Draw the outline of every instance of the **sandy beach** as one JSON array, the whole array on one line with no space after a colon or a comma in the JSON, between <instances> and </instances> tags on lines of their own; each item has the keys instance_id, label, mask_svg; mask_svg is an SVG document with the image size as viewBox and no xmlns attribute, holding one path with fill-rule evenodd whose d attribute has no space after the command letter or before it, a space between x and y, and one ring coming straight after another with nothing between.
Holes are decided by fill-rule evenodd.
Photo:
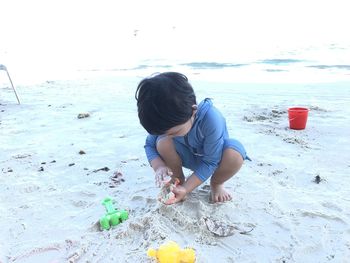
<instances>
[{"instance_id":1,"label":"sandy beach","mask_svg":"<svg viewBox=\"0 0 350 263\"><path fill-rule=\"evenodd\" d=\"M348 262L350 255L350 163L349 159L350 131L350 82L298 83L244 83L201 80L201 75L188 75L197 95L198 102L209 96L226 117L230 135L243 143L253 161L245 163L243 168L227 185L233 196L233 201L221 204L210 204L208 184L204 184L189 195L187 200L178 204L167 206L156 200L159 190L154 183L154 175L146 159L143 147L146 134L138 122L134 94L136 85L145 75L111 75L93 76L72 80L47 81L40 84L17 86L23 104L18 105L10 87L1 88L0 109L0 203L0 262L153 262L145 253L172 239L181 246L195 249L198 262ZM107 195L115 199L117 208L129 210L129 219L108 231L100 231L98 221L105 212L101 202ZM306 130L289 130L287 109L293 106L307 106L310 110ZM206 217L241 229L227 237L218 237L209 231L205 223ZM79 113L89 113L87 118L77 118ZM240 230L253 230L243 235Z\"/></svg>"}]
</instances>

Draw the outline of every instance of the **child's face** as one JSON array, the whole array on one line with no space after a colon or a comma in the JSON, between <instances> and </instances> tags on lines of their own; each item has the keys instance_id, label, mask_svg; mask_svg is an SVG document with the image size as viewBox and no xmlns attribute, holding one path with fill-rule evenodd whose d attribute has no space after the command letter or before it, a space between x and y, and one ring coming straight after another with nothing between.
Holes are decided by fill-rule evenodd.
<instances>
[{"instance_id":1,"label":"child's face","mask_svg":"<svg viewBox=\"0 0 350 263\"><path fill-rule=\"evenodd\" d=\"M184 136L189 132L192 126L193 120L193 115L186 123L179 125L175 126L168 130L165 134L166 135L171 137Z\"/></svg>"},{"instance_id":2,"label":"child's face","mask_svg":"<svg viewBox=\"0 0 350 263\"><path fill-rule=\"evenodd\" d=\"M183 124L175 126L168 130L165 134L166 135L171 137L184 136L191 130L197 109L197 105L193 105L192 107L193 109L193 113L191 117L188 121Z\"/></svg>"}]
</instances>

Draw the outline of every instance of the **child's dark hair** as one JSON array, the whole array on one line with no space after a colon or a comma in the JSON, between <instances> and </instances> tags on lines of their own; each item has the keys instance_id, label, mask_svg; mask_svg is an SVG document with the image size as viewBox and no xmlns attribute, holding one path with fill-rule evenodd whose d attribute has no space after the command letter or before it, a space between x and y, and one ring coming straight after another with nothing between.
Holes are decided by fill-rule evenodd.
<instances>
[{"instance_id":1,"label":"child's dark hair","mask_svg":"<svg viewBox=\"0 0 350 263\"><path fill-rule=\"evenodd\" d=\"M165 72L143 79L138 86L135 95L137 102L138 114L141 125L146 129L149 134L158 135L164 134L168 130L173 127L184 123L191 118L193 111L192 106L196 104L196 97L192 87L185 75L175 72Z\"/></svg>"}]
</instances>

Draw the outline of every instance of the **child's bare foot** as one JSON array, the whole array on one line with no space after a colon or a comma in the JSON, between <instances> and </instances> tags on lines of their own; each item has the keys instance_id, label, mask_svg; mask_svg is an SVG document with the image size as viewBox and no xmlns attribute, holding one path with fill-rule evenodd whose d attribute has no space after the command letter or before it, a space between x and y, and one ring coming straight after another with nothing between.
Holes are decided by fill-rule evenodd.
<instances>
[{"instance_id":1,"label":"child's bare foot","mask_svg":"<svg viewBox=\"0 0 350 263\"><path fill-rule=\"evenodd\" d=\"M224 202L232 200L232 197L229 192L227 192L223 185L224 184L211 184L211 201L215 203L216 202Z\"/></svg>"}]
</instances>

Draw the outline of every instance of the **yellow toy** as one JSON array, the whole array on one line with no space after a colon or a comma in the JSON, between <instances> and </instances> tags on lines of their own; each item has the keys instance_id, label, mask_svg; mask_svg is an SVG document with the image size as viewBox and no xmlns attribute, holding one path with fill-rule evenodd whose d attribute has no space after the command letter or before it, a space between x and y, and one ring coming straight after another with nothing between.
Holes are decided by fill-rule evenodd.
<instances>
[{"instance_id":1,"label":"yellow toy","mask_svg":"<svg viewBox=\"0 0 350 263\"><path fill-rule=\"evenodd\" d=\"M160 246L158 250L151 248L148 250L147 255L151 257L156 258L158 263L194 263L195 261L195 252L194 250L189 248L181 249L179 245L176 242L170 241L169 242Z\"/></svg>"}]
</instances>

